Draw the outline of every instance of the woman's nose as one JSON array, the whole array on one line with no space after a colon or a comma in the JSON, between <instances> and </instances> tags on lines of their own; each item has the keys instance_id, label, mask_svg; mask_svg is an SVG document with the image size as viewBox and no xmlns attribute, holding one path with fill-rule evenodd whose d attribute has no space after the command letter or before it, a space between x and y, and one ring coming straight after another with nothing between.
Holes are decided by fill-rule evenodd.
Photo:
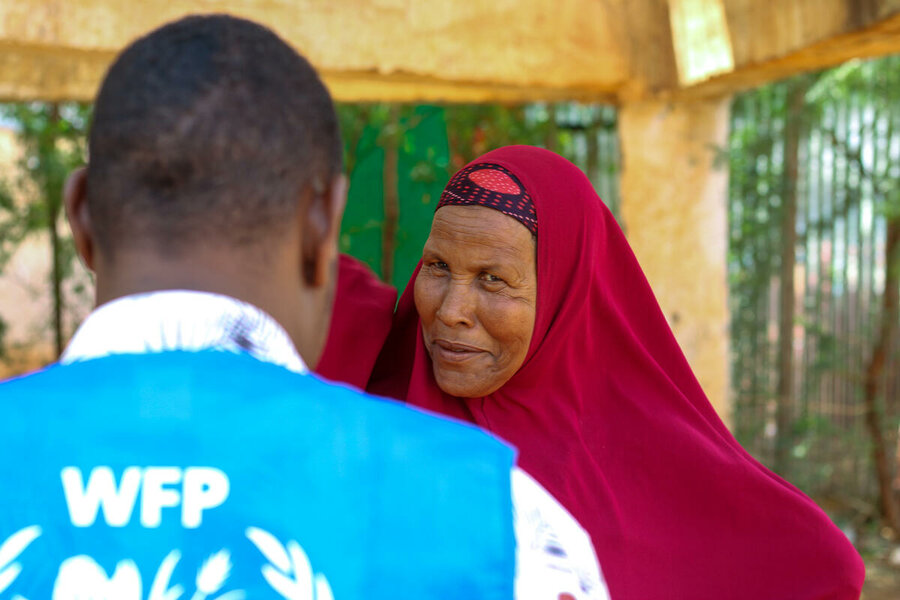
<instances>
[{"instance_id":1,"label":"woman's nose","mask_svg":"<svg viewBox=\"0 0 900 600\"><path fill-rule=\"evenodd\" d=\"M474 324L474 299L469 285L465 282L450 282L444 295L440 306L435 316L449 327L459 326L470 327Z\"/></svg>"}]
</instances>

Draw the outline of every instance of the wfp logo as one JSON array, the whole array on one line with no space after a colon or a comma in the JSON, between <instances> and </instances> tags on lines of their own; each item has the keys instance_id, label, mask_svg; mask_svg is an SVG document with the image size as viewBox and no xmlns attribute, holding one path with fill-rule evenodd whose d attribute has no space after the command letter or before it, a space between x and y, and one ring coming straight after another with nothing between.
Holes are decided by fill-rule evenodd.
<instances>
[{"instance_id":1,"label":"wfp logo","mask_svg":"<svg viewBox=\"0 0 900 600\"><path fill-rule=\"evenodd\" d=\"M91 527L101 513L106 524L111 527L125 527L132 519L140 495L139 524L145 528L158 528L163 520L162 509L181 506L180 521L183 528L200 528L204 512L220 506L227 500L230 490L229 478L221 470L209 467L127 467L118 483L110 466L93 468L85 485L81 469L66 466L60 474L71 523L76 527ZM268 562L261 567L261 575L274 591L286 600L334 600L330 585L324 574L313 572L311 562L300 544L293 540L283 544L268 531L255 527L245 529L245 536ZM91 556L78 555L66 559L61 563L53 585L52 600L144 600L143 583L138 565L131 559L120 560L110 576ZM246 593L239 589L224 591L233 567L230 550L223 548L212 554L200 565L191 583L173 583L173 575L181 560L181 550L173 549L161 561L149 586L146 600L181 600L190 588L195 589L189 600L244 600ZM31 525L12 534L0 543L0 595L13 588L16 579L28 577L18 559L43 534L40 525ZM11 600L29 600L19 595L14 595Z\"/></svg>"},{"instance_id":2,"label":"wfp logo","mask_svg":"<svg viewBox=\"0 0 900 600\"><path fill-rule=\"evenodd\" d=\"M81 470L75 467L65 467L60 474L71 522L75 527L88 527L94 524L98 511L102 505L106 524L112 527L123 527L130 523L139 492L141 497L140 522L144 528L155 528L160 526L162 519L162 508L182 505L181 518L182 527L196 528L202 525L202 511L214 508L225 502L230 491L230 483L225 473L218 469L207 467L190 467L184 470L174 467L129 467L125 469L120 484L116 486L115 477L111 468L103 466L92 469L87 485L84 484ZM173 488L181 484L181 492Z\"/></svg>"}]
</instances>

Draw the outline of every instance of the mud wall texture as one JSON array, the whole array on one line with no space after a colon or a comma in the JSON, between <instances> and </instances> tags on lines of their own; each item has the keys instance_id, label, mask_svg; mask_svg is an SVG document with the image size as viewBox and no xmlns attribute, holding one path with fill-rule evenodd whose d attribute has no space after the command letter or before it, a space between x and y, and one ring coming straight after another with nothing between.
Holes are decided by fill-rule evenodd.
<instances>
[{"instance_id":1,"label":"mud wall texture","mask_svg":"<svg viewBox=\"0 0 900 600\"><path fill-rule=\"evenodd\" d=\"M727 170L715 166L715 149L727 144L729 100L723 99L675 103L652 101L627 104L620 109L619 127L623 166L621 185L623 222L629 241L689 362L712 403L726 422L730 419L728 319L726 268Z\"/></svg>"}]
</instances>

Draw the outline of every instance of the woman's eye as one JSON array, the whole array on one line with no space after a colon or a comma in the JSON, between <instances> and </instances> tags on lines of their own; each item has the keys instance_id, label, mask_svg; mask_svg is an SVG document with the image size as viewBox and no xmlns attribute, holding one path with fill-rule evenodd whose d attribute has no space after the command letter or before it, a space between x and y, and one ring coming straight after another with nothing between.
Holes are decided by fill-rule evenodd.
<instances>
[{"instance_id":1,"label":"woman's eye","mask_svg":"<svg viewBox=\"0 0 900 600\"><path fill-rule=\"evenodd\" d=\"M481 276L486 282L493 283L506 283L503 279L495 275L489 273L485 273Z\"/></svg>"},{"instance_id":2,"label":"woman's eye","mask_svg":"<svg viewBox=\"0 0 900 600\"><path fill-rule=\"evenodd\" d=\"M446 270L448 269L448 265L442 261L432 261L428 263L429 267L440 270Z\"/></svg>"}]
</instances>

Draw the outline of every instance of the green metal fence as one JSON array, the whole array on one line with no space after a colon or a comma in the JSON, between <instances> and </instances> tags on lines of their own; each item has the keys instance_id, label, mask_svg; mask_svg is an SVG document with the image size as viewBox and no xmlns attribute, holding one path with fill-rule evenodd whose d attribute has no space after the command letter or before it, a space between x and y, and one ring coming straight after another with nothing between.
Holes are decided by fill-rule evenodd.
<instances>
[{"instance_id":1,"label":"green metal fence","mask_svg":"<svg viewBox=\"0 0 900 600\"><path fill-rule=\"evenodd\" d=\"M824 73L802 76L737 96L733 103L728 158L730 169L729 218L729 265L736 436L752 453L816 497L834 500L835 506L863 519L878 512L886 500L884 485L896 486L897 430L900 419L900 350L897 343L897 258L889 258L891 245L896 257L900 212L897 182L900 160L900 56L880 60L848 64Z\"/></svg>"}]
</instances>

